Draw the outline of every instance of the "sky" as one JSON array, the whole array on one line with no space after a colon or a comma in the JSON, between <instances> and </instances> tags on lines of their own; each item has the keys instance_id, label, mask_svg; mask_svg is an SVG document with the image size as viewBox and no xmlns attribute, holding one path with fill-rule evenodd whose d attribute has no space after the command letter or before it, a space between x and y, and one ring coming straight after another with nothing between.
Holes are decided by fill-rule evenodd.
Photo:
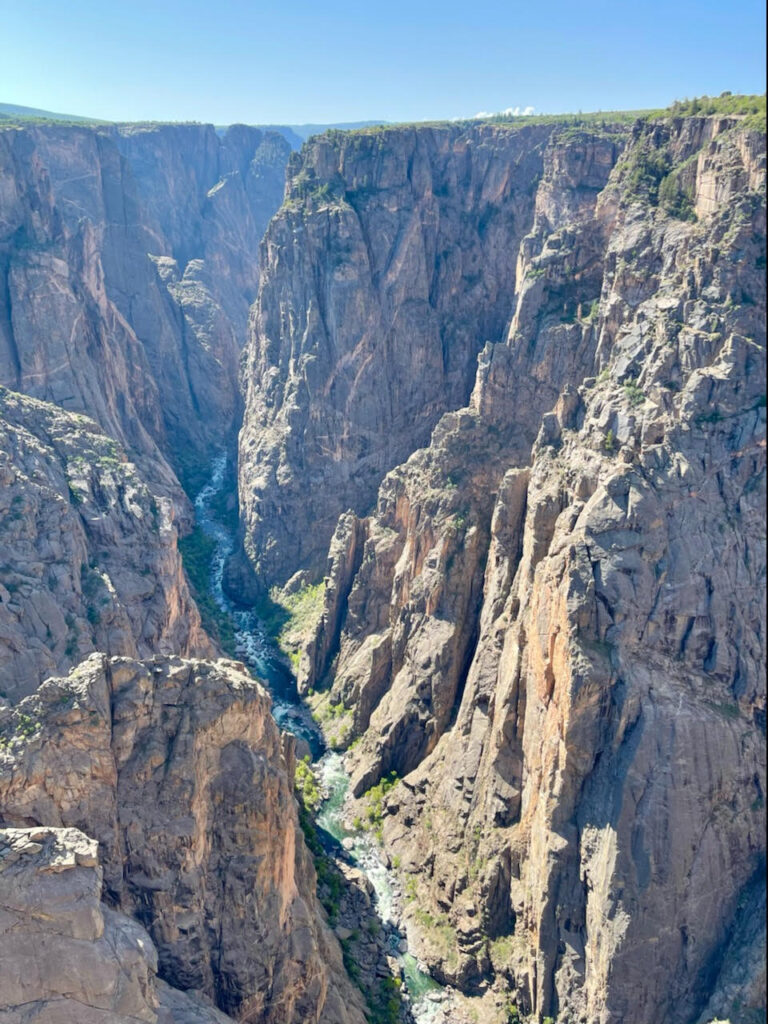
<instances>
[{"instance_id":1,"label":"sky","mask_svg":"<svg viewBox=\"0 0 768 1024\"><path fill-rule=\"evenodd\" d=\"M398 121L459 118L517 107L543 113L659 107L693 95L765 91L765 6L763 0L593 0L583 2L495 0L389 0L384 4L362 0L284 0L280 3L215 0L0 0L0 25L4 41L0 75L0 101L111 120L192 120L217 123L324 123L375 119Z\"/></svg>"}]
</instances>

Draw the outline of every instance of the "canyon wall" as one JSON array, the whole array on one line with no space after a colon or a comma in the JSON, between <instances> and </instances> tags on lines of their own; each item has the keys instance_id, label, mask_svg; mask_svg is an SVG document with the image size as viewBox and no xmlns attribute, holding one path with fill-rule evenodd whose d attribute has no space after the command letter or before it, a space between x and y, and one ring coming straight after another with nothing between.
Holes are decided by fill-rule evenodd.
<instances>
[{"instance_id":1,"label":"canyon wall","mask_svg":"<svg viewBox=\"0 0 768 1024\"><path fill-rule=\"evenodd\" d=\"M411 943L442 977L471 991L512 990L522 1013L604 1023L696 1022L710 1004L740 1020L762 1004L761 930L751 919L764 870L765 586L765 134L734 119L692 117L639 123L631 128L423 129L317 140L293 168L288 204L271 225L249 353L246 416L241 438L241 497L251 561L274 583L305 567L316 573L332 514L342 512L326 558L324 612L299 673L335 746L347 747L357 796L391 771L403 779L385 800L384 841L405 874ZM443 224L431 153L441 152L441 178L463 183L453 261L474 260L478 304L457 305L424 238L425 211ZM484 251L478 205L467 209L468 166L496 167L491 149L503 154L504 180L490 224L506 227ZM397 413L362 422L358 390L369 377ZM435 351L449 308L456 351L436 361ZM404 376L392 389L387 362L392 351L407 351ZM308 271L289 239L288 226L317 251ZM750 965L736 990L717 973L738 959ZM400 169L395 202L382 175L394 160ZM374 485L400 451L405 461Z\"/></svg>"},{"instance_id":2,"label":"canyon wall","mask_svg":"<svg viewBox=\"0 0 768 1024\"><path fill-rule=\"evenodd\" d=\"M30 692L50 673L65 671L91 650L142 657L156 653L213 654L184 576L176 542L192 526L192 509L178 479L191 494L204 479L212 454L234 436L241 414L238 373L249 308L259 285L259 241L283 194L288 145L280 136L239 125L221 132L204 125L34 126L0 128L0 426L3 462L0 503L3 554L0 563L0 690L13 699Z\"/></svg>"},{"instance_id":3,"label":"canyon wall","mask_svg":"<svg viewBox=\"0 0 768 1024\"><path fill-rule=\"evenodd\" d=\"M82 1021L91 1024L220 1024L237 1019L262 1024L364 1024L363 998L346 976L340 947L317 900L314 865L297 821L292 741L276 727L265 690L237 663L193 659L216 657L184 575L177 540L193 523L188 497L200 484L211 456L234 435L241 413L237 366L259 274L258 245L268 220L281 201L288 145L276 136L238 125L219 134L210 126L37 127L0 129L0 382L0 460L0 903L0 1021Z\"/></svg>"},{"instance_id":4,"label":"canyon wall","mask_svg":"<svg viewBox=\"0 0 768 1024\"><path fill-rule=\"evenodd\" d=\"M192 475L239 422L238 362L250 305L258 289L258 246L270 217L280 204L289 145L278 135L236 125L219 135L211 125L42 126L0 128L0 385L93 417L114 438L129 447L149 482L184 505L174 473Z\"/></svg>"},{"instance_id":5,"label":"canyon wall","mask_svg":"<svg viewBox=\"0 0 768 1024\"><path fill-rule=\"evenodd\" d=\"M348 508L361 515L372 509L381 477L427 441L441 414L466 403L473 385L477 356L486 341L502 340L515 287L517 251L533 222L537 183L552 130L549 126L518 130L485 125L466 128L445 126L328 134L310 140L289 165L286 199L263 242L263 281L253 314L245 368L246 411L240 438L240 494L246 549L260 577L283 584L298 568L321 572L336 519ZM581 155L586 164L579 171L587 189L602 186L621 142L609 130L599 149Z\"/></svg>"},{"instance_id":6,"label":"canyon wall","mask_svg":"<svg viewBox=\"0 0 768 1024\"><path fill-rule=\"evenodd\" d=\"M86 417L0 387L0 693L13 701L34 691L48 675L66 670L94 650L145 657L155 653L213 655L213 646L204 631L185 577L177 544L176 504L169 498L153 494L122 446Z\"/></svg>"},{"instance_id":7,"label":"canyon wall","mask_svg":"<svg viewBox=\"0 0 768 1024\"><path fill-rule=\"evenodd\" d=\"M326 134L289 159L285 142L255 129L191 125L0 128L0 873L6 941L0 953L1 1021L79 1013L103 1024L241 1020L262 1024L362 1024L366 1013L315 897L316 879L293 800L294 748L271 719L268 696L238 663L214 660L180 563L176 536L192 523L187 490L239 421L238 362L247 329L238 484L245 553L262 586L323 581L323 611L298 661L299 684L349 765L356 800L384 777L399 780L381 798L383 843L401 878L410 947L444 981L525 1015L583 1024L706 1024L715 1014L745 1024L764 1011L765 777L765 132L735 117L688 117L626 123L421 126ZM19 953L41 944L52 954L35 977L21 977ZM73 987L61 975L74 956L83 966Z\"/></svg>"},{"instance_id":8,"label":"canyon wall","mask_svg":"<svg viewBox=\"0 0 768 1024\"><path fill-rule=\"evenodd\" d=\"M339 944L327 927L315 895L316 875L299 827L293 789L293 742L274 724L266 691L238 663L158 658L143 662L94 654L63 678L51 678L17 705L0 707L0 822L5 829L38 830L21 838L20 844L47 842L47 830L68 830L63 845L76 847L49 870L77 868L68 886L46 883L66 927L62 934L51 924L26 925L39 939L50 931L48 948L63 947L71 965L79 946L62 938L77 938L106 994L116 986L102 975L115 972L115 964L104 966L105 951L88 947L111 927L121 939L112 946L124 974L145 974L143 1012L131 1013L126 996L122 1019L154 1020L150 977L154 943L159 977L174 988L192 991L239 1020L277 1024L363 1024L362 997L345 976ZM40 978L18 979L13 972L13 950L0 957L0 987L12 1006L61 996L60 963L35 959ZM79 986L87 990L89 979L84 969L73 967ZM143 928L152 941L139 957ZM121 946L132 946L131 957L124 956ZM71 888L77 878L87 892ZM183 1011L184 997L175 997Z\"/></svg>"},{"instance_id":9,"label":"canyon wall","mask_svg":"<svg viewBox=\"0 0 768 1024\"><path fill-rule=\"evenodd\" d=\"M233 1021L202 998L173 989L157 977L157 950L142 925L100 902L103 872L99 864L97 842L73 828L0 829L0 902L4 910L0 934L0 982L2 986L1 1024L19 1024L33 1020L54 1024L129 1024L226 1024Z\"/></svg>"}]
</instances>

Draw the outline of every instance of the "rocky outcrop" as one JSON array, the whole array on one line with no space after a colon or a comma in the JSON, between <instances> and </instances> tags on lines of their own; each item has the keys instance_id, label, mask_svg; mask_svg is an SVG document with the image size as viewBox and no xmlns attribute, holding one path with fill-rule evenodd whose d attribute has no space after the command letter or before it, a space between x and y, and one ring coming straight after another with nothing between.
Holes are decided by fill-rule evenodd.
<instances>
[{"instance_id":1,"label":"rocky outcrop","mask_svg":"<svg viewBox=\"0 0 768 1024\"><path fill-rule=\"evenodd\" d=\"M612 170L600 135L553 138L546 152L531 227L519 246L506 341L483 350L468 408L442 417L430 444L383 480L374 514L341 522L329 562L323 621L303 663L305 687L322 689L346 726L343 743L362 737L349 758L357 794L390 770L406 777L385 799L384 842L408 874L410 945L443 977L473 992L494 978L528 1014L586 1021L685 1024L733 1005L737 989L748 1006L759 986L759 934L745 920L744 907L764 869L765 694L764 548L761 523L765 492L765 136L727 120L691 118L638 125ZM726 948L739 949L752 966L745 972L718 968Z\"/></svg>"},{"instance_id":2,"label":"rocky outcrop","mask_svg":"<svg viewBox=\"0 0 768 1024\"><path fill-rule=\"evenodd\" d=\"M64 1024L76 1020L81 1024L224 1024L231 1019L195 997L176 991L156 978L157 953L148 933L135 921L105 906L101 901L102 872L98 860L98 843L74 828L0 829L0 906L2 913L0 952L0 1020L5 1024L39 1021L48 1024Z\"/></svg>"},{"instance_id":3,"label":"rocky outcrop","mask_svg":"<svg viewBox=\"0 0 768 1024\"><path fill-rule=\"evenodd\" d=\"M133 921L119 926L135 948L142 924L157 950L159 976L174 987L198 992L238 1019L273 1024L363 1024L361 997L345 977L339 945L325 925L315 895L315 872L299 828L293 789L293 749L271 718L269 696L238 663L156 658L146 663L94 654L64 678L50 679L15 708L0 709L0 823L9 828L81 829L90 860L75 862L94 868L97 840L105 903ZM38 996L27 985L26 998L47 999L57 990L42 976ZM125 961L140 980L151 973L137 954ZM90 926L97 933L99 912L81 904ZM94 876L78 877L93 893ZM136 1018L153 1020L137 1003ZM93 942L100 935L88 933L77 937ZM67 929L78 919L63 913ZM140 981L151 1007L148 981Z\"/></svg>"},{"instance_id":4,"label":"rocky outcrop","mask_svg":"<svg viewBox=\"0 0 768 1024\"><path fill-rule=\"evenodd\" d=\"M170 464L186 479L235 428L239 417L238 362L249 307L258 285L258 245L270 217L281 201L289 146L278 135L236 125L220 135L209 125L59 126L0 129L0 384L93 417L107 432L130 448L147 478L183 503Z\"/></svg>"},{"instance_id":5,"label":"rocky outcrop","mask_svg":"<svg viewBox=\"0 0 768 1024\"><path fill-rule=\"evenodd\" d=\"M471 391L478 355L486 342L503 340L515 288L517 251L533 225L537 183L553 133L551 125L520 129L484 125L335 133L312 139L290 164L285 203L271 224L263 245L263 280L254 312L245 370L246 410L240 441L240 491L246 549L257 572L269 582L282 584L299 568L320 572L337 517L348 508L363 515L373 506L382 476L426 442L442 413L465 405ZM622 135L607 128L604 138L570 149L577 194L591 196L603 185L621 147Z\"/></svg>"},{"instance_id":6,"label":"rocky outcrop","mask_svg":"<svg viewBox=\"0 0 768 1024\"><path fill-rule=\"evenodd\" d=\"M49 674L65 671L93 650L137 656L165 653L208 655L214 653L187 585L179 554L173 502L152 493L121 446L87 418L0 388L0 535L2 550L0 569L0 693L13 701L32 692Z\"/></svg>"}]
</instances>

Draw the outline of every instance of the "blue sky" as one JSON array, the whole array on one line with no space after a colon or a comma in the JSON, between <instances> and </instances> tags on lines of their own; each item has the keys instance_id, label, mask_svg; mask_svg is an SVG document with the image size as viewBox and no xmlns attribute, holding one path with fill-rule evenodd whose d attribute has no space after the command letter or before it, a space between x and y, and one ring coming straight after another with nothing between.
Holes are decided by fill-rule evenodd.
<instances>
[{"instance_id":1,"label":"blue sky","mask_svg":"<svg viewBox=\"0 0 768 1024\"><path fill-rule=\"evenodd\" d=\"M763 0L671 0L608 0L518 2L391 0L387 3L341 0L264 3L241 0L133 0L117 4L114 0L0 0L3 52L0 68L0 101L110 119L198 120L219 123L294 123L381 119L397 121L471 116L480 111L532 107L539 113L654 107L691 95L765 91L765 10Z\"/></svg>"}]
</instances>

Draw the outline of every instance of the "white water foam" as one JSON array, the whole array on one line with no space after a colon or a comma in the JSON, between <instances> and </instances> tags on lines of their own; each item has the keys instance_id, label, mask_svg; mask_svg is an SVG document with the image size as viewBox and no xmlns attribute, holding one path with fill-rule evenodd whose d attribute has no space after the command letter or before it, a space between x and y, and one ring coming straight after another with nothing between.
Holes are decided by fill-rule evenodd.
<instances>
[{"instance_id":1,"label":"white water foam","mask_svg":"<svg viewBox=\"0 0 768 1024\"><path fill-rule=\"evenodd\" d=\"M279 726L311 743L317 739L317 731L306 711L299 703L298 694L293 702L275 694L273 684L286 673L279 664L272 644L254 611L237 606L227 596L223 584L226 565L235 548L235 539L213 515L212 504L224 487L228 453L224 450L213 460L209 482L201 489L194 502L197 524L214 543L211 571L211 593L217 605L233 621L236 653L254 674L269 686L272 697L272 713ZM374 889L378 914L383 923L392 927L396 925L395 893L391 873L383 863L373 839L361 830L349 830L344 823L344 808L349 786L349 778L340 754L328 751L315 766L326 796L318 814L318 824L340 842L346 838L352 840L350 853L357 865L369 879ZM414 988L427 988L425 992L413 1001L411 1010L415 1024L429 1024L444 1017L440 1004L431 1000L440 987L408 962L397 948L397 936L393 932L394 944L392 950L405 974L414 978Z\"/></svg>"}]
</instances>

